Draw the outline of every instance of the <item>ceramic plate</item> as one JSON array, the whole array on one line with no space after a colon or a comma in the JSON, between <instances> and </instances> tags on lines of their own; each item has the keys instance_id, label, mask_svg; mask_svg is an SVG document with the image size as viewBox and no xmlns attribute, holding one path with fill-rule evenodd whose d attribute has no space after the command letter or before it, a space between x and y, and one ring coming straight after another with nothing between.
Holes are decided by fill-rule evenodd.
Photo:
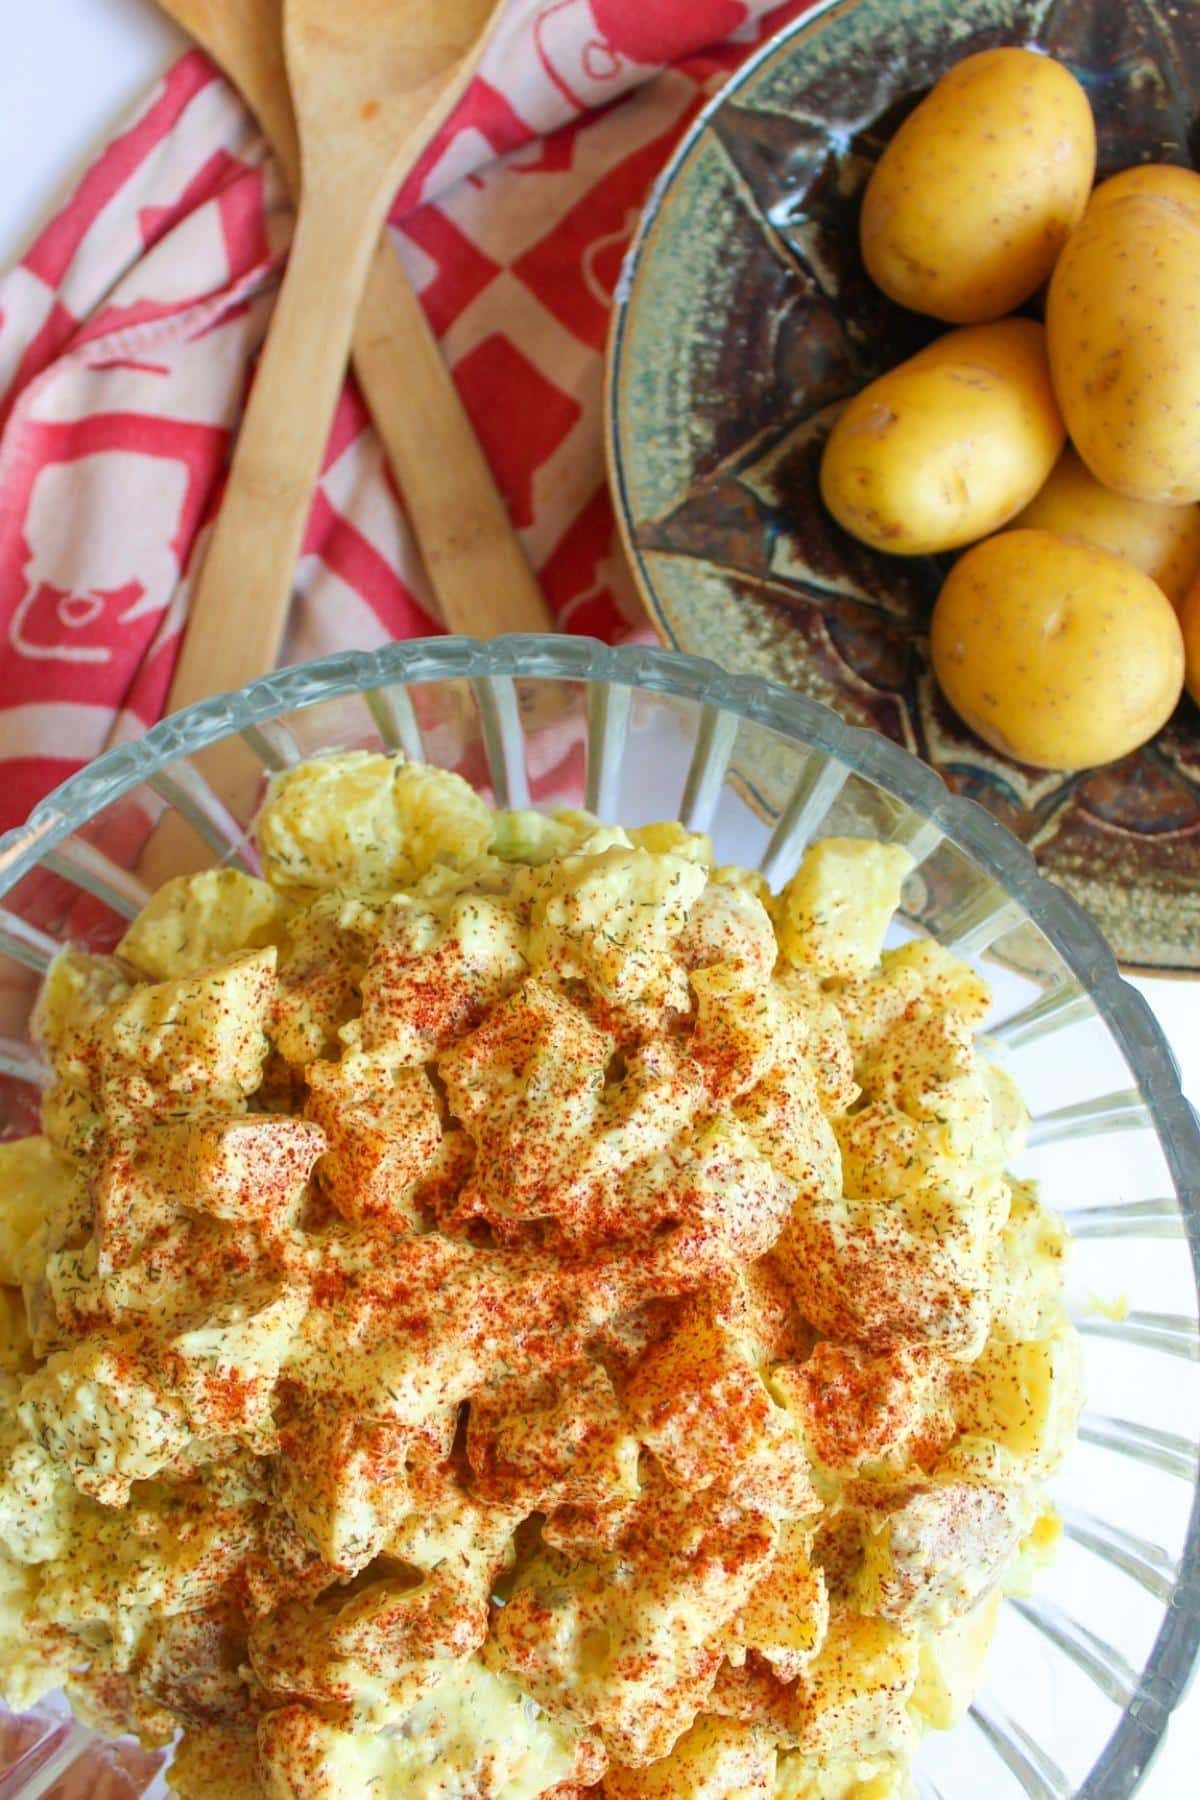
<instances>
[{"instance_id":1,"label":"ceramic plate","mask_svg":"<svg viewBox=\"0 0 1200 1800\"><path fill-rule=\"evenodd\" d=\"M1102 175L1141 160L1192 161L1200 99L1200 31L1192 0L839 0L802 17L754 58L698 120L657 187L625 266L613 323L608 411L610 472L628 552L657 627L668 642L737 670L772 677L826 702L855 724L875 727L930 762L955 790L975 798L1031 845L1041 866L1095 914L1124 964L1147 972L1200 973L1200 711L1188 700L1150 746L1102 770L1066 776L1017 765L985 747L941 702L929 673L925 622L949 560L885 558L863 547L834 526L818 501L817 464L829 423L846 397L944 327L896 308L866 281L857 253L858 199L875 158L901 118L948 66L973 51L1004 42L1037 45L1066 62L1086 86L1097 118ZM746 778L772 804L758 770Z\"/></svg>"}]
</instances>

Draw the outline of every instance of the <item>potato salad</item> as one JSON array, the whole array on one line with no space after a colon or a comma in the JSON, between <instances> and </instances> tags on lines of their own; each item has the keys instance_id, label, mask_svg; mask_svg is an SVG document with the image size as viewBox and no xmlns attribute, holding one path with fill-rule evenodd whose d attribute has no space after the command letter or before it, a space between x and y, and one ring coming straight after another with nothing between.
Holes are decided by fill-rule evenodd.
<instances>
[{"instance_id":1,"label":"potato salad","mask_svg":"<svg viewBox=\"0 0 1200 1800\"><path fill-rule=\"evenodd\" d=\"M1011 1082L976 1046L990 996L971 968L928 940L882 947L910 861L900 847L845 838L815 842L779 894L674 822L619 830L583 813L494 812L455 774L362 750L320 758L277 777L257 826L262 879L228 868L174 878L156 893L110 956L67 950L49 970L35 1020L49 1066L42 1135L0 1146L0 1684L12 1708L61 1686L90 1724L175 1748L168 1779L183 1800L579 1800L903 1800L921 1734L956 1722L978 1684L1001 1595L1028 1580L1057 1534L1043 1484L1071 1443L1080 1401L1076 1341L1061 1299L1065 1228L1008 1169L1027 1118Z\"/></svg>"}]
</instances>

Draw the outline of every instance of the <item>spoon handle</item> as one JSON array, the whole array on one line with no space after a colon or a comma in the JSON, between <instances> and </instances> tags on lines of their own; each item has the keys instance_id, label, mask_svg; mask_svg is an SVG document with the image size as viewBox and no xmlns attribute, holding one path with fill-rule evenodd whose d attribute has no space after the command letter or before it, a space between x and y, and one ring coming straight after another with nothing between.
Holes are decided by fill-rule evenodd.
<instances>
[{"instance_id":1,"label":"spoon handle","mask_svg":"<svg viewBox=\"0 0 1200 1800\"><path fill-rule=\"evenodd\" d=\"M509 632L553 631L554 621L516 535L490 469L424 313L395 250L385 239L378 246L363 296L353 342L354 366L392 468L400 482L408 517L449 630L486 638Z\"/></svg>"},{"instance_id":2,"label":"spoon handle","mask_svg":"<svg viewBox=\"0 0 1200 1800\"><path fill-rule=\"evenodd\" d=\"M334 184L314 189L301 209L286 271L243 418L225 492L192 599L187 626L168 697L167 712L242 684L275 665L283 636L298 558L348 357L357 303L386 210L389 194L383 185L370 211L348 205Z\"/></svg>"}]
</instances>

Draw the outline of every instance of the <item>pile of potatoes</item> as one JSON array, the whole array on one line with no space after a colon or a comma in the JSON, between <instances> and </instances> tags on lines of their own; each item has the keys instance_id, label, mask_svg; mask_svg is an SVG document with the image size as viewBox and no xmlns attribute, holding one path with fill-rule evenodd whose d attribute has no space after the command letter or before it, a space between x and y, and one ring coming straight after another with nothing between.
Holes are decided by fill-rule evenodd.
<instances>
[{"instance_id":1,"label":"pile of potatoes","mask_svg":"<svg viewBox=\"0 0 1200 1800\"><path fill-rule=\"evenodd\" d=\"M1174 711L1184 683L1200 702L1200 187L1200 174L1168 164L1132 168L1093 188L1097 142L1089 102L1077 79L1053 58L1008 47L971 55L947 73L901 126L875 168L864 195L860 232L866 271L892 300L957 327L865 388L841 412L823 452L820 491L842 527L876 549L906 556L967 548L941 587L930 628L933 669L950 705L989 744L1026 763L1070 771L1123 757L1154 734ZM1037 295L1047 282L1044 319L1005 316Z\"/></svg>"}]
</instances>

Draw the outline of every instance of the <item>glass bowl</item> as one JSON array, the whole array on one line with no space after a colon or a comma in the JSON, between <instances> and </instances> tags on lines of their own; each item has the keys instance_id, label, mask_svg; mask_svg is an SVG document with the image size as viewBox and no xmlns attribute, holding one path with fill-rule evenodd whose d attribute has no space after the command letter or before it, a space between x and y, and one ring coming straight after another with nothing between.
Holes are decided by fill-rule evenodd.
<instances>
[{"instance_id":1,"label":"glass bowl","mask_svg":"<svg viewBox=\"0 0 1200 1800\"><path fill-rule=\"evenodd\" d=\"M1200 1131L1160 1028L1083 911L1038 875L1029 852L975 804L951 797L937 775L881 736L848 727L820 704L686 655L551 637L510 637L486 646L458 638L420 641L303 665L197 706L104 756L62 786L0 843L0 1130L11 1136L34 1129L41 1065L26 1028L37 977L64 940L107 949L145 896L145 871L218 862L255 867L249 830L269 774L323 748L389 746L462 773L497 805L584 803L607 819L633 825L669 816L711 833L720 859L761 867L775 883L789 874L812 836L832 831L902 842L916 858L898 931L930 933L987 974L995 997L987 1033L1028 1099L1035 1119L1018 1173L1037 1177L1074 1232L1071 1303L1084 1346L1087 1402L1078 1445L1053 1487L1065 1529L1060 1556L1033 1596L1004 1606L985 1687L956 1731L928 1737L917 1770L925 1796L1113 1800L1136 1789L1183 1691L1200 1642L1200 1536L1196 1428L1200 1412ZM163 1793L162 1760L127 1744L104 1746L54 1698L28 1716L0 1718L0 1800Z\"/></svg>"}]
</instances>

